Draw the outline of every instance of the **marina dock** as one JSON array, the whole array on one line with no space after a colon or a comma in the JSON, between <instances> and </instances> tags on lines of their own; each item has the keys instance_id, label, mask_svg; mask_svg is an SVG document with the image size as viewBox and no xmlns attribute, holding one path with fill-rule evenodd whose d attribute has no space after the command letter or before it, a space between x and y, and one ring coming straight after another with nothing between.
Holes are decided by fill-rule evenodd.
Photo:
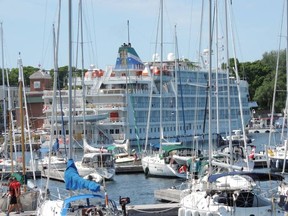
<instances>
[{"instance_id":1,"label":"marina dock","mask_svg":"<svg viewBox=\"0 0 288 216\"><path fill-rule=\"evenodd\" d=\"M11 173L11 171L1 171L1 178L6 179L8 179L10 177ZM28 179L32 179L33 177L33 171L29 170L27 170L26 173L26 178ZM36 178L40 178L41 176L41 171L39 170L37 171L35 171L35 176ZM14 171L14 173L18 173L22 175L23 174L22 171L18 172L19 171Z\"/></svg>"},{"instance_id":2,"label":"marina dock","mask_svg":"<svg viewBox=\"0 0 288 216\"><path fill-rule=\"evenodd\" d=\"M16 215L19 216L19 215L22 216L34 216L35 215L36 216L36 211L25 211L24 213L16 214L16 212L13 212L9 213L9 216L15 215L16 216ZM1 212L0 215L1 216L6 216L6 213L5 212Z\"/></svg>"},{"instance_id":3,"label":"marina dock","mask_svg":"<svg viewBox=\"0 0 288 216\"><path fill-rule=\"evenodd\" d=\"M145 215L154 216L154 215L161 216L163 215L168 216L173 216L178 215L178 211L180 204L178 203L168 203L164 204L157 204L139 205L130 205L132 206L127 205L127 212L129 216L147 216Z\"/></svg>"},{"instance_id":4,"label":"marina dock","mask_svg":"<svg viewBox=\"0 0 288 216\"><path fill-rule=\"evenodd\" d=\"M123 174L138 173L144 173L143 168L141 164L136 164L138 165L119 165L115 166L116 170L116 174Z\"/></svg>"},{"instance_id":5,"label":"marina dock","mask_svg":"<svg viewBox=\"0 0 288 216\"><path fill-rule=\"evenodd\" d=\"M162 189L158 190L155 190L154 192L154 196L157 200L161 201L170 202L178 203L180 202L180 198L181 190L175 189Z\"/></svg>"}]
</instances>

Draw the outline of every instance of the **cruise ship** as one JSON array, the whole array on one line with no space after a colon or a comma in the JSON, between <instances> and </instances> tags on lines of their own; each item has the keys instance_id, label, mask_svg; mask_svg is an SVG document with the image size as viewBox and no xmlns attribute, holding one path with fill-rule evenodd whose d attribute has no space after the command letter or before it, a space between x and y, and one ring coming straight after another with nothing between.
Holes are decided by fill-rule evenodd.
<instances>
[{"instance_id":1,"label":"cruise ship","mask_svg":"<svg viewBox=\"0 0 288 216\"><path fill-rule=\"evenodd\" d=\"M83 137L83 119L88 117L88 110L90 118L86 122L85 134L88 142L94 145L102 146L113 143L128 143L132 146L143 148L145 143L158 144L160 138L170 142L181 142L187 144L192 143L195 136L205 137L208 133L208 98L208 71L186 60L176 59L172 53L168 54L167 59L161 61L156 58L151 62L142 62L137 53L130 43L122 44L119 49L115 66L108 67L104 70L98 69L92 65L85 73L84 80L80 77L75 78L73 82L77 90L73 90L73 116L79 120L74 123L74 138L80 145ZM251 110L249 106L248 82L244 80L237 81L235 77L227 77L227 72L212 70L212 133L217 133L228 134L228 121L231 121L231 130L242 129L241 122L239 95L241 95L242 110L245 124L251 119ZM45 113L47 117L43 127L49 127L51 116L53 92L45 91L43 96L44 100ZM64 108L60 111L60 92L57 92L57 111L66 115L68 104L68 90L61 90L61 104ZM228 107L228 90L227 86L228 79L230 86L230 107ZM55 128L54 134L61 134L62 130L58 121L59 127ZM232 112L228 120L228 108ZM236 86L239 85L240 93ZM92 114L96 118L91 118Z\"/></svg>"}]
</instances>

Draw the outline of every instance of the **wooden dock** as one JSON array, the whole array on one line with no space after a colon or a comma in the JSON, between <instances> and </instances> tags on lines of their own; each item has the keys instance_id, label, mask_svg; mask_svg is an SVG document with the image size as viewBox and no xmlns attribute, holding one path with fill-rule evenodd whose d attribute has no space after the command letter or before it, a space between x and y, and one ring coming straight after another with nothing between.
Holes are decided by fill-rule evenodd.
<instances>
[{"instance_id":1,"label":"wooden dock","mask_svg":"<svg viewBox=\"0 0 288 216\"><path fill-rule=\"evenodd\" d=\"M178 203L167 203L165 204L156 204L136 205L127 205L126 209L129 216L148 216L146 215L153 216L155 215L160 216L177 216L178 214L178 210L180 206L180 204Z\"/></svg>"},{"instance_id":2,"label":"wooden dock","mask_svg":"<svg viewBox=\"0 0 288 216\"><path fill-rule=\"evenodd\" d=\"M140 173L144 173L143 169L141 164L137 164L133 165L117 165L115 166L116 170L116 174L125 174Z\"/></svg>"},{"instance_id":3,"label":"wooden dock","mask_svg":"<svg viewBox=\"0 0 288 216\"><path fill-rule=\"evenodd\" d=\"M155 190L154 192L154 196L157 200L161 201L170 202L178 203L180 202L180 198L181 190L175 189L163 189L159 190Z\"/></svg>"},{"instance_id":4,"label":"wooden dock","mask_svg":"<svg viewBox=\"0 0 288 216\"><path fill-rule=\"evenodd\" d=\"M16 214L16 212L13 212L9 213L9 216L15 215L16 216L20 216L18 215L23 216L36 216L36 211L26 211L23 213L21 212L20 214ZM0 215L1 216L6 216L6 213L5 212L1 212Z\"/></svg>"},{"instance_id":5,"label":"wooden dock","mask_svg":"<svg viewBox=\"0 0 288 216\"><path fill-rule=\"evenodd\" d=\"M10 171L1 171L0 176L1 174L1 178L6 179L8 179L11 175L12 172ZM29 170L26 170L26 178L28 179L32 179L33 177L33 171ZM41 171L35 171L35 176L36 178L40 178L41 176ZM14 171L14 173L19 173L21 175L24 173L21 171Z\"/></svg>"}]
</instances>

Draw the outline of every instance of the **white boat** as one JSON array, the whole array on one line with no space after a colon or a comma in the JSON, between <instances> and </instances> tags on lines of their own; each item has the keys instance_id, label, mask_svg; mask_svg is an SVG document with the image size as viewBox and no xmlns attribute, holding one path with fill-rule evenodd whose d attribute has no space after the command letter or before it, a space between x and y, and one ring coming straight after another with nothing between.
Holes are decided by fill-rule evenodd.
<instances>
[{"instance_id":1,"label":"white boat","mask_svg":"<svg viewBox=\"0 0 288 216\"><path fill-rule=\"evenodd\" d=\"M114 145L112 145L107 147L107 150L112 153L114 159L115 167L119 166L130 165L140 165L141 163L141 158L139 158L134 148L132 151L132 154L129 154L126 149L122 146Z\"/></svg>"},{"instance_id":2,"label":"white boat","mask_svg":"<svg viewBox=\"0 0 288 216\"><path fill-rule=\"evenodd\" d=\"M281 181L284 179L281 175L265 173L241 172L233 172L231 173L224 173L212 175L208 178L207 184L203 184L201 189L197 188L191 190L182 200L180 204L181 206L178 211L178 216L197 215L201 216L212 215L224 216L233 215L240 216L255 215L262 216L279 215L284 215L284 211L279 207L277 203L259 193L257 193L255 181ZM263 193L265 189L260 192Z\"/></svg>"},{"instance_id":3,"label":"white boat","mask_svg":"<svg viewBox=\"0 0 288 216\"><path fill-rule=\"evenodd\" d=\"M45 157L39 160L39 164L38 164L42 170L47 169L50 163L51 168L57 170L65 170L66 168L67 161L65 157L61 156L54 155L50 156L50 160L49 161L49 156L45 156Z\"/></svg>"},{"instance_id":4,"label":"white boat","mask_svg":"<svg viewBox=\"0 0 288 216\"><path fill-rule=\"evenodd\" d=\"M288 153L287 140L285 140L284 143L284 145L276 146L278 147L268 149L267 155L268 155L270 167L272 171L281 172L287 172L288 170Z\"/></svg>"},{"instance_id":5,"label":"white boat","mask_svg":"<svg viewBox=\"0 0 288 216\"><path fill-rule=\"evenodd\" d=\"M65 185L66 189L74 191L77 190L88 190L91 192L82 193L75 195L62 199L51 200L47 199L42 201L37 210L37 214L35 214L39 216L50 215L84 215L122 215L122 211L117 209L115 201L108 199L109 198L100 194L99 193L102 186L93 181L84 179L80 177L74 162L72 159L68 159L67 168L65 171ZM127 198L124 206L131 201Z\"/></svg>"},{"instance_id":6,"label":"white boat","mask_svg":"<svg viewBox=\"0 0 288 216\"><path fill-rule=\"evenodd\" d=\"M233 130L231 136L232 145L233 144L242 144L243 146L244 142L245 139L246 143L247 144L253 143L252 142L253 140L246 135L245 134L245 138L243 133L242 130L236 129L238 130ZM225 141L228 145L230 138L229 134L228 136L224 137L223 136L224 143Z\"/></svg>"},{"instance_id":7,"label":"white boat","mask_svg":"<svg viewBox=\"0 0 288 216\"><path fill-rule=\"evenodd\" d=\"M51 154L49 154L49 149L47 150L47 154L45 155L41 158L36 158L39 159L34 161L36 162L37 161L38 165L39 168L43 170L48 168L50 165L51 169L61 170L65 170L66 168L67 162L67 158L63 155L61 151L59 151L59 142L57 138L56 138L55 142L52 147L51 152ZM40 151L40 152L45 150L41 148Z\"/></svg>"},{"instance_id":8,"label":"white boat","mask_svg":"<svg viewBox=\"0 0 288 216\"><path fill-rule=\"evenodd\" d=\"M113 156L111 153L105 152L107 153L103 152L99 151L101 152L88 153L84 154L81 161L76 161L75 164L79 173L80 176L86 176L92 173L96 173L107 180L112 180L115 174L115 169L114 165Z\"/></svg>"},{"instance_id":9,"label":"white boat","mask_svg":"<svg viewBox=\"0 0 288 216\"><path fill-rule=\"evenodd\" d=\"M194 155L198 155L198 151L197 154L190 147L186 147L177 145L162 146L162 151L160 154L158 151L151 155L143 156L141 160L143 170L146 176L170 177L176 177L185 179L189 178L190 167L190 163Z\"/></svg>"}]
</instances>

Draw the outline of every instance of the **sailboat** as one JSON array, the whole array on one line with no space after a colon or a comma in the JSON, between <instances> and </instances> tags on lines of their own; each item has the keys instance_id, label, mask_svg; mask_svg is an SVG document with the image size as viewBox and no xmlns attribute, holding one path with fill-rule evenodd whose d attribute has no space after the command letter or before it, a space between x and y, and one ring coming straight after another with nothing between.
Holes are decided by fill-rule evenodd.
<instances>
[{"instance_id":1,"label":"sailboat","mask_svg":"<svg viewBox=\"0 0 288 216\"><path fill-rule=\"evenodd\" d=\"M159 90L159 117L160 121L159 134L159 151L142 157L141 161L144 172L146 176L176 177L185 179L188 178L189 171L189 160L194 156L198 155L198 150L192 149L186 146L182 146L182 142L178 140L171 141L164 139L163 132L163 125L162 120L163 116L162 112L163 100L167 100L167 98L163 96L163 91L167 91L166 88L177 89L174 85L178 85L176 72L177 64L176 59L171 59L163 63L163 29L161 29L161 34L160 49L161 47L160 61L154 58L154 63L151 67L152 73L154 77L153 80L155 84ZM163 28L163 0L160 1L161 13L161 28ZM175 43L177 47L177 38L175 32ZM180 125L175 125L174 127L178 128ZM148 119L148 126L151 119ZM175 80L171 77L175 76ZM176 98L178 93L176 90ZM150 99L150 106L151 104L151 97ZM147 125L147 132L149 129ZM145 144L145 149L147 148Z\"/></svg>"},{"instance_id":2,"label":"sailboat","mask_svg":"<svg viewBox=\"0 0 288 216\"><path fill-rule=\"evenodd\" d=\"M37 210L37 216L52 215L116 215L123 211L118 211L116 203L112 200L109 200L107 195L105 192L105 196L96 193L103 191L104 193L104 188L97 183L89 180L83 179L79 174L76 166L72 157L72 150L70 146L68 149L68 154L69 160L68 160L66 169L64 173L65 183L65 188L69 190L70 194L74 191L78 191L80 190L85 193L70 196L65 199L59 199L55 200L43 199L41 204ZM68 85L69 91L69 137L72 141L72 135L73 131L72 126L72 19L71 15L72 9L72 1L70 0L68 1L69 21L69 87ZM128 197L125 204L131 202ZM80 1L80 5L82 5L82 1Z\"/></svg>"},{"instance_id":3,"label":"sailboat","mask_svg":"<svg viewBox=\"0 0 288 216\"><path fill-rule=\"evenodd\" d=\"M281 137L281 144L272 149L271 146L271 137L273 133L269 133L269 141L268 148L266 153L268 158L268 162L272 171L282 172L283 173L288 172L288 131L285 129L284 131L284 126L288 116L288 62L288 42L287 40L286 49L286 101L284 111L284 115L282 124ZM277 61L275 79L273 97L273 101L271 115L270 126L270 130L273 126L274 108L278 75L280 52L280 44L281 42L279 42L279 49L277 59ZM286 2L287 11L286 14L286 20L287 24L286 28L286 32L288 35L288 3ZM281 41L281 37L280 40Z\"/></svg>"},{"instance_id":4,"label":"sailboat","mask_svg":"<svg viewBox=\"0 0 288 216\"><path fill-rule=\"evenodd\" d=\"M21 183L21 193L20 200L22 204L22 210L27 211L32 211L36 210L37 206L37 202L39 195L39 191L38 189L33 187L29 187L27 184L26 167L25 155L26 151L25 147L24 120L24 113L23 98L25 98L25 92L23 89L24 84L23 77L23 69L22 60L19 56L18 62L19 70L19 107L21 131L22 163L21 169L16 172L14 167L16 163L11 162L11 173L10 177L14 177L15 179ZM7 207L7 194L3 194L0 200L1 205L1 209L5 211ZM11 158L14 158L13 157L12 150L13 152L12 146L10 146L11 154ZM34 176L35 178L35 173Z\"/></svg>"},{"instance_id":5,"label":"sailboat","mask_svg":"<svg viewBox=\"0 0 288 216\"><path fill-rule=\"evenodd\" d=\"M178 216L195 215L203 216L210 215L217 215L221 216L230 215L244 216L249 215L262 216L267 215L283 215L284 211L272 200L260 193L259 193L256 181L283 181L283 176L276 174L255 172L231 171L233 167L228 167L228 172L213 174L212 147L211 118L210 109L209 111L209 166L207 175L200 179L197 183L193 184L192 188L184 192L180 203L180 207L178 211ZM212 25L212 1L209 1L209 50L212 50L212 31L211 33ZM212 71L212 55L210 52L209 57L209 85L211 85ZM211 106L211 88L209 88L209 103ZM225 11L228 12L227 1L225 1Z\"/></svg>"},{"instance_id":6,"label":"sailboat","mask_svg":"<svg viewBox=\"0 0 288 216\"><path fill-rule=\"evenodd\" d=\"M6 132L7 128L7 117L6 98L6 91L8 94L8 102L9 120L10 124L11 122L11 127L9 127L12 131L13 134L10 133L13 137L10 137L10 143L14 142L15 143L14 129L13 118L12 114L10 96L9 98L10 93L9 89L10 85L9 84L9 80L7 71L6 69L7 87L5 84L5 76L4 61L3 36L4 35L3 30L3 25L1 22L1 32L2 62L2 77L3 93L2 91L3 97L3 109L4 123L3 121L4 127L4 134L3 132L4 138L4 142L0 147L0 170L3 171L10 171L14 169L20 169L20 167L17 167L17 163L13 158L13 148L11 144L10 149L10 159L7 150L8 145L8 141L7 137L8 133Z\"/></svg>"}]
</instances>

